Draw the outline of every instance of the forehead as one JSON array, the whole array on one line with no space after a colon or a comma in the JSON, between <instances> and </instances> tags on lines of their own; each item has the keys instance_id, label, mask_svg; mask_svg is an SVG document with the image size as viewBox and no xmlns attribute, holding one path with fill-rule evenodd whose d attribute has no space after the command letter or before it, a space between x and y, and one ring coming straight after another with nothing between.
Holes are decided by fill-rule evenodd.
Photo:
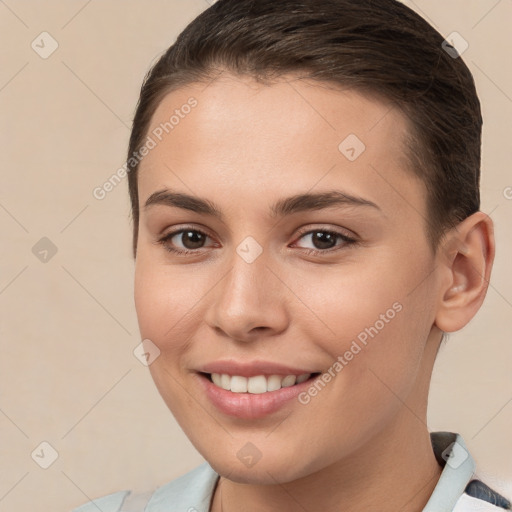
<instances>
[{"instance_id":1,"label":"forehead","mask_svg":"<svg viewBox=\"0 0 512 512\"><path fill-rule=\"evenodd\" d=\"M176 139L180 139L180 131L190 139L190 133L183 133L190 122L182 122L188 117L193 119L196 138L220 143L227 135L259 135L259 141L281 147L289 147L306 138L319 143L322 138L327 146L337 142L346 134L357 134L367 146L377 148L379 142L396 145L397 153L393 156L399 156L404 152L400 141L407 128L406 118L386 100L334 84L304 79L294 75L287 75L269 84L262 84L247 76L236 76L223 71L220 77L208 83L194 83L167 94L157 107L149 127L149 133L167 125L174 115L169 132ZM192 96L198 103L192 110L186 106ZM182 110L192 112L183 114Z\"/></svg>"},{"instance_id":2,"label":"forehead","mask_svg":"<svg viewBox=\"0 0 512 512\"><path fill-rule=\"evenodd\" d=\"M155 146L142 161L139 170L139 195L141 202L157 189L167 187L190 191L205 192L228 198L233 194L246 195L248 201L265 191L270 201L274 192L285 190L292 193L314 188L345 188L356 194L386 202L393 208L408 209L401 195L422 194L421 185L408 168L409 163L404 152L403 139L409 127L405 117L388 103L353 90L288 75L271 84L262 84L249 77L240 77L225 73L211 83L195 83L169 93L161 102L154 113L147 135L155 140Z\"/></svg>"}]
</instances>

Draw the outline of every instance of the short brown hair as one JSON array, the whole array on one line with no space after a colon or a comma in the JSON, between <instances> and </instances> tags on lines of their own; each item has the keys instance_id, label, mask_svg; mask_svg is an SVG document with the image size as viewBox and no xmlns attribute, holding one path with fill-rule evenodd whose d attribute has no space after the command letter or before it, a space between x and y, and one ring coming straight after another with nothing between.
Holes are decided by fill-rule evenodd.
<instances>
[{"instance_id":1,"label":"short brown hair","mask_svg":"<svg viewBox=\"0 0 512 512\"><path fill-rule=\"evenodd\" d=\"M128 158L140 149L145 139L153 115L163 97L172 90L192 83L209 81L221 70L265 80L296 72L315 80L334 83L379 96L393 103L409 120L410 130L404 142L404 149L412 170L426 185L428 214L426 232L434 252L445 231L479 209L480 152L482 121L479 101L471 72L452 47L447 53L443 36L415 12L397 0L219 0L190 23L147 74L143 83L130 137ZM136 257L139 216L137 173L138 162L130 159L128 169L133 224L133 252Z\"/></svg>"}]
</instances>

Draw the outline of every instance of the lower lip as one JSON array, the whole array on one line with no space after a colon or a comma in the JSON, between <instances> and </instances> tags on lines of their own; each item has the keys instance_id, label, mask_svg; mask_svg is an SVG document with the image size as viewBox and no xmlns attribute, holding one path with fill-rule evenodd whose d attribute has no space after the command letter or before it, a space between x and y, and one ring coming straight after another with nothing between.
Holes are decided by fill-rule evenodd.
<instances>
[{"instance_id":1,"label":"lower lip","mask_svg":"<svg viewBox=\"0 0 512 512\"><path fill-rule=\"evenodd\" d=\"M197 374L209 400L222 412L228 415L246 419L252 419L261 418L277 411L310 386L312 381L319 376L315 375L302 383L287 387L274 391L257 394L247 393L237 393L226 390L217 386L210 381L208 377L203 374Z\"/></svg>"}]
</instances>

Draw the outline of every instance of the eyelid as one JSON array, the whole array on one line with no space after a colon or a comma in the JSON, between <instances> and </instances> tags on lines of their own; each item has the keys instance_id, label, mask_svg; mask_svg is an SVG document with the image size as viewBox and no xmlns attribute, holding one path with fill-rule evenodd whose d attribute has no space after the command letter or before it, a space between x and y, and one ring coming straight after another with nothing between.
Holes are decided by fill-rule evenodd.
<instances>
[{"instance_id":1,"label":"eyelid","mask_svg":"<svg viewBox=\"0 0 512 512\"><path fill-rule=\"evenodd\" d=\"M205 248L203 247L196 249L183 249L179 248L174 250L169 249L166 243L175 236L179 235L185 232L190 231L197 232L208 238L213 239L213 238L208 232L205 228L191 225L187 225L181 226L173 226L173 229L161 235L157 238L154 243L163 245L169 252L183 253L194 253L198 254Z\"/></svg>"},{"instance_id":2,"label":"eyelid","mask_svg":"<svg viewBox=\"0 0 512 512\"><path fill-rule=\"evenodd\" d=\"M354 232L350 231L345 228L337 227L332 227L324 225L316 225L318 226L310 227L300 228L297 235L298 239L306 234L309 234L313 232L321 232L323 231L337 234L344 237L356 240L358 237Z\"/></svg>"},{"instance_id":3,"label":"eyelid","mask_svg":"<svg viewBox=\"0 0 512 512\"><path fill-rule=\"evenodd\" d=\"M177 224L179 225L174 225L167 231L164 230L161 235L160 233L157 237L156 243L168 240L173 237L184 232L190 231L197 232L212 240L216 237L212 235L209 229L200 224ZM197 249L193 252L197 252L201 249Z\"/></svg>"},{"instance_id":4,"label":"eyelid","mask_svg":"<svg viewBox=\"0 0 512 512\"><path fill-rule=\"evenodd\" d=\"M326 256L334 254L332 253L337 253L352 246L356 246L361 243L356 235L347 233L346 231L339 227L335 228L323 226L318 227L312 227L301 229L292 245L292 247L296 245L298 241L307 235L309 235L320 232L332 234L339 239L337 241L341 240L341 243L337 243L332 247L325 249L317 249L305 247L299 247L300 249L308 254L315 256Z\"/></svg>"},{"instance_id":5,"label":"eyelid","mask_svg":"<svg viewBox=\"0 0 512 512\"><path fill-rule=\"evenodd\" d=\"M340 227L335 228L323 226L319 226L313 227L309 226L300 229L295 238L294 244L306 235L312 234L316 232L322 232L332 234L339 237L342 241L342 243L327 249L299 248L309 254L321 255L339 251L348 246L358 244L359 242L358 236L352 233L348 234L346 229L344 230ZM199 255L204 251L205 247L201 247L196 249L191 249L171 248L166 243L175 236L179 235L187 231L191 231L199 233L207 238L214 239L205 229L190 225L179 226L174 226L172 230L158 237L155 243L163 245L168 252L184 256L188 254L194 254Z\"/></svg>"}]
</instances>

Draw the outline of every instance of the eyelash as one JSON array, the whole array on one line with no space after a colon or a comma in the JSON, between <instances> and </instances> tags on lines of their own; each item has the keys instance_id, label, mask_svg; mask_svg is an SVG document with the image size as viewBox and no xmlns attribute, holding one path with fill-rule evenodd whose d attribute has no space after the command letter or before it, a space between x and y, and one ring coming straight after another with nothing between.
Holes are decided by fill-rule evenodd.
<instances>
[{"instance_id":1,"label":"eyelash","mask_svg":"<svg viewBox=\"0 0 512 512\"><path fill-rule=\"evenodd\" d=\"M356 239L339 232L327 229L312 229L314 230L305 231L299 234L299 240L304 236L320 232L338 237L345 243L323 250L318 249L302 248L307 254L316 255L321 255L328 253L335 252L344 248L355 245L359 242ZM166 251L183 256L191 254L198 254L202 248L196 249L177 249L168 245L168 242L175 236L182 233L187 232L199 233L205 237L210 237L206 233L198 229L186 228L181 228L181 229L171 232L161 238L156 242L163 246Z\"/></svg>"}]
</instances>

